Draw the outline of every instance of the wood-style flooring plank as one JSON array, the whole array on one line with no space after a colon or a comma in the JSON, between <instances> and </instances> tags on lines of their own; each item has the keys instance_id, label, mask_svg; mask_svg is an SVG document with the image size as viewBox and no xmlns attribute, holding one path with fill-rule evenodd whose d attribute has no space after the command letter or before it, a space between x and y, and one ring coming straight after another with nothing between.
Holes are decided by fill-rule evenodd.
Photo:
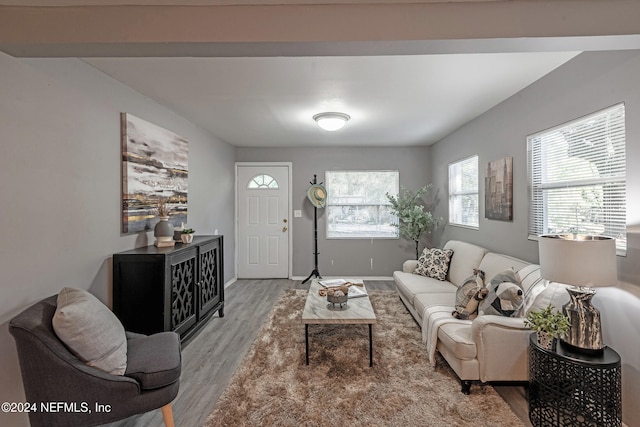
<instances>
[{"instance_id":1,"label":"wood-style flooring plank","mask_svg":"<svg viewBox=\"0 0 640 427\"><path fill-rule=\"evenodd\" d=\"M173 413L176 426L194 427L203 425L216 402L231 380L235 370L239 366L280 295L285 289L308 289L309 285L286 279L263 279L259 280L238 280L225 290L225 316L220 319L216 313L182 351L182 369L180 390L173 404ZM529 427L526 398L523 387L500 386L496 388L519 418ZM160 427L164 425L160 409L105 425L111 427ZM394 281L366 281L367 290L395 290Z\"/></svg>"}]
</instances>

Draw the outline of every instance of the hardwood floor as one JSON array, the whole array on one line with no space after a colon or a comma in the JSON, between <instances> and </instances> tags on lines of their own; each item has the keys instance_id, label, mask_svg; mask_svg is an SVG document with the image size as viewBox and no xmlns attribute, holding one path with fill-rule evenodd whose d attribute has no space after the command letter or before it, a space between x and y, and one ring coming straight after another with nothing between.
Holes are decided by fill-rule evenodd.
<instances>
[{"instance_id":1,"label":"hardwood floor","mask_svg":"<svg viewBox=\"0 0 640 427\"><path fill-rule=\"evenodd\" d=\"M225 290L225 317L219 318L216 314L182 351L182 374L179 394L173 404L173 412L176 426L185 427L201 426L230 381L235 369L239 366L278 297L285 289L308 289L308 284L302 286L301 282L284 279L270 280L238 280ZM529 426L526 397L524 387L501 386L495 388L525 425ZM107 425L111 427L160 427L164 425L160 409ZM367 290L396 290L393 281L367 281Z\"/></svg>"}]
</instances>

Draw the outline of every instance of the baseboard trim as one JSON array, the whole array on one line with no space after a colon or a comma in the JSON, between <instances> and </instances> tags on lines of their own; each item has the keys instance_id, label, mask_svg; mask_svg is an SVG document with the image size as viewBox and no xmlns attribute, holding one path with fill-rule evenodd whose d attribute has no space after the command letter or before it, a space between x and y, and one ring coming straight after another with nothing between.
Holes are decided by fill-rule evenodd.
<instances>
[{"instance_id":1,"label":"baseboard trim","mask_svg":"<svg viewBox=\"0 0 640 427\"><path fill-rule=\"evenodd\" d=\"M230 286L237 281L237 277L233 277L233 278L224 284L224 289L226 289Z\"/></svg>"},{"instance_id":2,"label":"baseboard trim","mask_svg":"<svg viewBox=\"0 0 640 427\"><path fill-rule=\"evenodd\" d=\"M389 277L385 276L323 276L323 279L339 279L337 278L348 280L353 280L358 279L370 281L389 281L394 279L390 275ZM301 281L306 279L306 276L293 276L290 280L299 280Z\"/></svg>"}]
</instances>

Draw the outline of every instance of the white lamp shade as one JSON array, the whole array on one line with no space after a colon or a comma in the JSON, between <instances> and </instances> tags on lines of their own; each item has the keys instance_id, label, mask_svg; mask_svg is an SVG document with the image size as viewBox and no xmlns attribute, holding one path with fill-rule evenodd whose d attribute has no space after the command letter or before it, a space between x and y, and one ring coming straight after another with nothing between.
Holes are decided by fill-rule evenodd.
<instances>
[{"instance_id":1,"label":"white lamp shade","mask_svg":"<svg viewBox=\"0 0 640 427\"><path fill-rule=\"evenodd\" d=\"M337 112L328 112L324 113L320 113L313 116L313 118L321 128L327 131L336 131L342 128L350 118L350 116L346 114Z\"/></svg>"},{"instance_id":2,"label":"white lamp shade","mask_svg":"<svg viewBox=\"0 0 640 427\"><path fill-rule=\"evenodd\" d=\"M615 239L603 236L544 235L540 235L538 240L541 277L550 281L571 285L589 287L612 286L617 284L617 264Z\"/></svg>"}]
</instances>

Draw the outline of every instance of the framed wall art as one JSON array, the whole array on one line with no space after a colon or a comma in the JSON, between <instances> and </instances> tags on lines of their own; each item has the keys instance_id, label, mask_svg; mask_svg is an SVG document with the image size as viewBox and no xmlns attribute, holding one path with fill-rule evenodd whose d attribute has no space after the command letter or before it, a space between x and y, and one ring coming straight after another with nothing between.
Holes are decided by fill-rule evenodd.
<instances>
[{"instance_id":1,"label":"framed wall art","mask_svg":"<svg viewBox=\"0 0 640 427\"><path fill-rule=\"evenodd\" d=\"M513 218L513 157L506 157L501 159L492 161L487 164L485 175L485 218L496 220L511 221Z\"/></svg>"},{"instance_id":2,"label":"framed wall art","mask_svg":"<svg viewBox=\"0 0 640 427\"><path fill-rule=\"evenodd\" d=\"M168 207L170 220L174 226L187 221L188 171L188 140L168 130L127 113L121 113L122 179L122 232L128 234L152 229L158 220L157 205L159 201L164 201Z\"/></svg>"}]
</instances>

